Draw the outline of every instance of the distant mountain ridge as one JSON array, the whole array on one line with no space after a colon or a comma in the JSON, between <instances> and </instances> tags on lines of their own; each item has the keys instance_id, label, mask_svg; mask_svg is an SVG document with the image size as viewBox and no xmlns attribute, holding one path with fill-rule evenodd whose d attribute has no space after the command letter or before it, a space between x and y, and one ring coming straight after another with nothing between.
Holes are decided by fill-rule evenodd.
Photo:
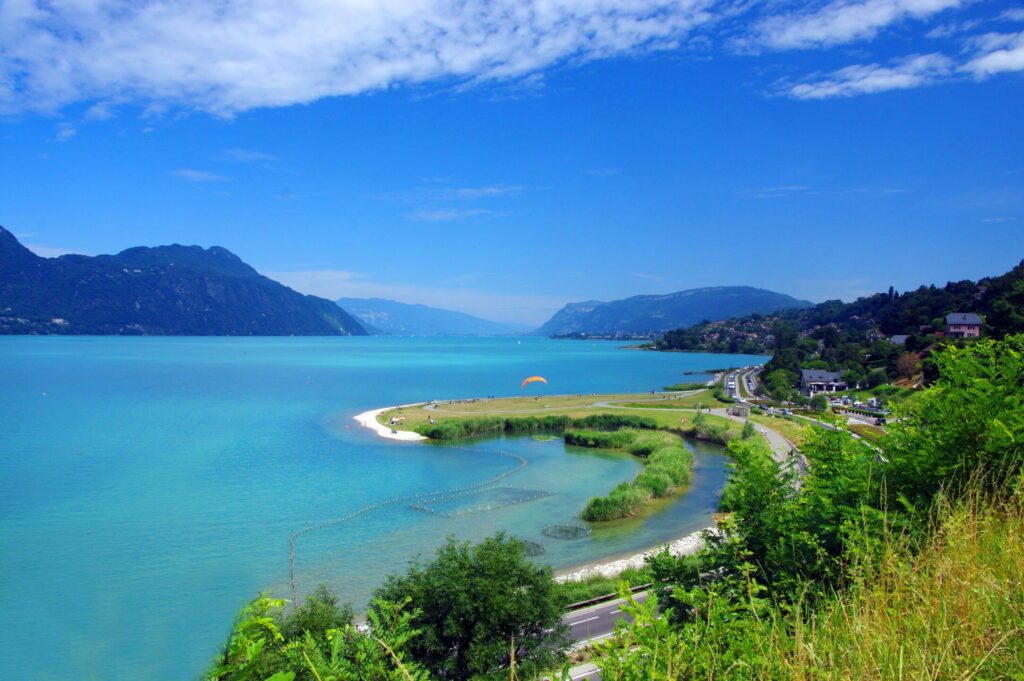
<instances>
[{"instance_id":1,"label":"distant mountain ridge","mask_svg":"<svg viewBox=\"0 0 1024 681\"><path fill-rule=\"evenodd\" d=\"M24 246L7 230L0 226L0 334L189 335L367 335L361 323L329 300L302 294L263 276L225 248L174 245L130 248L115 255L39 257Z\"/></svg>"},{"instance_id":2,"label":"distant mountain ridge","mask_svg":"<svg viewBox=\"0 0 1024 681\"><path fill-rule=\"evenodd\" d=\"M610 302L590 301L568 304L560 310L547 322L535 331L534 335L561 336L593 336L630 338L652 336L673 329L692 325L705 320L718 320L755 313L768 313L784 309L810 307L812 303L784 294L747 286L698 288L660 295L642 295Z\"/></svg>"},{"instance_id":3,"label":"distant mountain ridge","mask_svg":"<svg viewBox=\"0 0 1024 681\"><path fill-rule=\"evenodd\" d=\"M527 331L525 327L483 319L466 313L418 304L411 304L380 298L340 298L337 303L369 328L385 334L396 335L462 336L510 335Z\"/></svg>"}]
</instances>

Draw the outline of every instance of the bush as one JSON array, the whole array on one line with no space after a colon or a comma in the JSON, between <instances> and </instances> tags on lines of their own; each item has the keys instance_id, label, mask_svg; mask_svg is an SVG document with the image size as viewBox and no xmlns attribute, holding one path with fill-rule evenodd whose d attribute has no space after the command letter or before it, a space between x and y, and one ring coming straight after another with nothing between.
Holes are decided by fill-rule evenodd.
<instances>
[{"instance_id":1,"label":"bush","mask_svg":"<svg viewBox=\"0 0 1024 681\"><path fill-rule=\"evenodd\" d=\"M392 576L375 592L378 599L394 602L407 602L416 610L411 625L421 633L409 642L410 655L439 678L452 679L487 678L509 667L510 645L514 640L516 666L522 678L533 678L533 674L556 665L567 645L567 629L562 623L563 603L549 568L535 566L525 556L521 542L500 533L475 545L449 540L429 563L414 562L405 574Z\"/></svg>"}]
</instances>

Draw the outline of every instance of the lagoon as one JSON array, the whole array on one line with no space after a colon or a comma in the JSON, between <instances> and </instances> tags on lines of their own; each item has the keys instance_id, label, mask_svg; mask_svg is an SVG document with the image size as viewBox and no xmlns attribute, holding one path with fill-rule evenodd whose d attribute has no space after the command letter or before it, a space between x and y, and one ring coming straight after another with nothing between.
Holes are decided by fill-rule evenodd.
<instances>
[{"instance_id":1,"label":"lagoon","mask_svg":"<svg viewBox=\"0 0 1024 681\"><path fill-rule=\"evenodd\" d=\"M542 338L200 338L0 337L0 552L9 619L0 650L7 667L40 679L196 679L227 633L237 608L261 589L289 596L288 535L389 497L471 485L509 470L518 456L528 464L485 495L416 510L402 503L304 535L297 545L297 583L300 593L324 581L360 609L375 585L417 553L428 555L448 534L475 540L501 529L543 545L546 553L536 558L558 569L640 549L704 526L725 476L723 459L717 447L696 444L695 480L689 492L642 519L614 524L576 542L547 539L540 531L546 524L572 522L587 498L633 476L639 463L627 456L566 448L560 441L529 438L495 439L453 446L386 441L357 426L351 416L373 407L436 399L515 394L524 375L544 374L549 386L530 386L541 394L652 390L671 383L702 378L683 373L763 362L763 357L626 351L615 342L556 341Z\"/></svg>"}]
</instances>

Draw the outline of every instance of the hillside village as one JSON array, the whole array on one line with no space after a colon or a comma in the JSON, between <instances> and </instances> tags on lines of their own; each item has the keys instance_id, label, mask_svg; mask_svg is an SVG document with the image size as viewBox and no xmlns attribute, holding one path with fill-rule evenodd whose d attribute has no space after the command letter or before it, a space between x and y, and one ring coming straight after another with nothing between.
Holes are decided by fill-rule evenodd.
<instances>
[{"instance_id":1,"label":"hillside village","mask_svg":"<svg viewBox=\"0 0 1024 681\"><path fill-rule=\"evenodd\" d=\"M943 287L927 286L902 294L893 289L848 303L829 301L807 308L705 323L669 332L649 347L660 350L774 354L759 377L764 392L779 402L807 403L816 395L890 386L902 389L923 387L937 376L931 356L937 344L964 343L983 337L1001 338L1024 329L1024 261L1004 275L973 281L950 282Z\"/></svg>"}]
</instances>

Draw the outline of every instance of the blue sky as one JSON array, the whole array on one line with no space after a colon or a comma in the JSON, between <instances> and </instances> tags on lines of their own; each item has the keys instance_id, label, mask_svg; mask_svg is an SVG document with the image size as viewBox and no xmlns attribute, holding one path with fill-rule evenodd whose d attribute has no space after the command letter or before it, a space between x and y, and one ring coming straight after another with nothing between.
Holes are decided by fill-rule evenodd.
<instances>
[{"instance_id":1,"label":"blue sky","mask_svg":"<svg viewBox=\"0 0 1024 681\"><path fill-rule=\"evenodd\" d=\"M459 309L496 319L538 324L567 301L614 298L710 285L752 284L816 301L1004 272L1024 256L1024 8L1019 3L946 0L825 0L812 3L637 0L294 2L69 2L56 4L3 0L0 14L0 222L41 254L116 252L129 246L180 243L225 246L261 271L305 292L326 296L380 296Z\"/></svg>"}]
</instances>

